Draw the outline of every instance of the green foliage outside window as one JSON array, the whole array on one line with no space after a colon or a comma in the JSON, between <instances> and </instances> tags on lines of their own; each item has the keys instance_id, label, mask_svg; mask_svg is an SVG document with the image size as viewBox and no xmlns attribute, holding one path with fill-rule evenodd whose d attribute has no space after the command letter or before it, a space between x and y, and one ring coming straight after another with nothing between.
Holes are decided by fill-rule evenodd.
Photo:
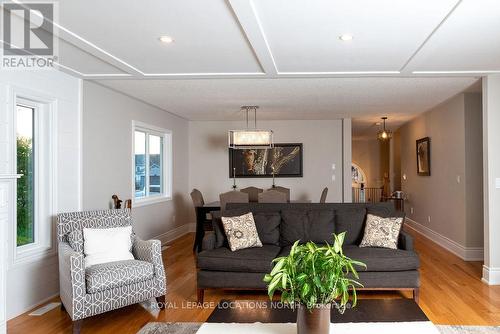
<instances>
[{"instance_id":1,"label":"green foliage outside window","mask_svg":"<svg viewBox=\"0 0 500 334\"><path fill-rule=\"evenodd\" d=\"M33 144L31 138L19 137L17 139L17 173L24 175L17 181L17 246L20 246L35 242L34 241L34 158Z\"/></svg>"}]
</instances>

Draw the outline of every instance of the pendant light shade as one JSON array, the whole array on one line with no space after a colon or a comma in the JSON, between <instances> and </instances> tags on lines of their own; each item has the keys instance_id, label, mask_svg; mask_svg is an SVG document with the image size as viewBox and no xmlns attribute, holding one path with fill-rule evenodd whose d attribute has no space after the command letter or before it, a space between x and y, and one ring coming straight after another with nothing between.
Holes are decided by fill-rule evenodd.
<instances>
[{"instance_id":1,"label":"pendant light shade","mask_svg":"<svg viewBox=\"0 0 500 334\"><path fill-rule=\"evenodd\" d=\"M257 129L256 124L256 111L258 108L258 106L242 106L241 109L246 112L247 125L247 129L241 130L230 130L228 133L229 148L236 149L267 148L273 148L273 130L263 130ZM250 129L248 125L248 116L250 110L254 112L255 121L254 125L255 125L254 129Z\"/></svg>"},{"instance_id":2,"label":"pendant light shade","mask_svg":"<svg viewBox=\"0 0 500 334\"><path fill-rule=\"evenodd\" d=\"M391 139L393 134L392 135L392 131L386 129L386 123L387 117L382 117L383 123L383 130L379 131L377 136L379 140L383 141L387 141Z\"/></svg>"}]
</instances>

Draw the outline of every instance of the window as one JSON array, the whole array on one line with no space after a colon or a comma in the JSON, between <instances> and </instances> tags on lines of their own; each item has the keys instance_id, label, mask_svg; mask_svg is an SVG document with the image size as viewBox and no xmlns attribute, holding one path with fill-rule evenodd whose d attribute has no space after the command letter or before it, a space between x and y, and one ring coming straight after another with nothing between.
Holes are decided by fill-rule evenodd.
<instances>
[{"instance_id":1,"label":"window","mask_svg":"<svg viewBox=\"0 0 500 334\"><path fill-rule=\"evenodd\" d=\"M171 164L172 160L171 141L171 135L170 131L158 128L137 122L133 122L133 196L135 205L138 205L171 199Z\"/></svg>"},{"instance_id":2,"label":"window","mask_svg":"<svg viewBox=\"0 0 500 334\"><path fill-rule=\"evenodd\" d=\"M41 258L54 253L52 233L54 224L53 220L56 210L54 198L56 193L55 180L55 164L57 151L55 147L56 139L54 131L56 103L51 99L38 96L34 99L30 97L31 92L19 96L15 90L13 95L14 99L13 117L15 133L12 139L15 143L15 171L20 175L15 186L16 194L15 222L10 227L13 242L11 250L12 265L16 265Z\"/></svg>"},{"instance_id":3,"label":"window","mask_svg":"<svg viewBox=\"0 0 500 334\"><path fill-rule=\"evenodd\" d=\"M34 107L18 104L16 107L16 135L17 157L17 174L23 175L17 180L17 246L21 246L34 243L35 239L34 229L35 227L35 176L34 133L35 111Z\"/></svg>"}]
</instances>

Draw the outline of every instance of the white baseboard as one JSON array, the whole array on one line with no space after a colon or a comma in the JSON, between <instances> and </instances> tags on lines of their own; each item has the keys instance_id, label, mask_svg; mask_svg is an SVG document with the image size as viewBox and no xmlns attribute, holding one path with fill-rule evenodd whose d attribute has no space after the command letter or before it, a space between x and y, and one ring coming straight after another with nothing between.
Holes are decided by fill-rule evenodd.
<instances>
[{"instance_id":1,"label":"white baseboard","mask_svg":"<svg viewBox=\"0 0 500 334\"><path fill-rule=\"evenodd\" d=\"M483 274L482 281L487 284L490 285L500 285L500 268L492 268L485 266L483 266Z\"/></svg>"},{"instance_id":2,"label":"white baseboard","mask_svg":"<svg viewBox=\"0 0 500 334\"><path fill-rule=\"evenodd\" d=\"M58 297L59 295L59 293L57 293L43 299L42 300L31 305L22 309L22 310L13 315L8 315L8 320L10 320L27 312L37 308L46 303L47 303L54 298Z\"/></svg>"},{"instance_id":3,"label":"white baseboard","mask_svg":"<svg viewBox=\"0 0 500 334\"><path fill-rule=\"evenodd\" d=\"M188 223L190 224L185 224L177 227L167 232L157 236L151 239L156 239L161 241L163 247L175 240L189 233L197 231L196 230L196 224L194 223Z\"/></svg>"},{"instance_id":4,"label":"white baseboard","mask_svg":"<svg viewBox=\"0 0 500 334\"><path fill-rule=\"evenodd\" d=\"M483 261L484 257L484 249L481 247L466 247L446 237L423 225L409 218L406 218L405 223L405 227L411 228L411 229L427 238L449 251L456 255L465 261Z\"/></svg>"}]
</instances>

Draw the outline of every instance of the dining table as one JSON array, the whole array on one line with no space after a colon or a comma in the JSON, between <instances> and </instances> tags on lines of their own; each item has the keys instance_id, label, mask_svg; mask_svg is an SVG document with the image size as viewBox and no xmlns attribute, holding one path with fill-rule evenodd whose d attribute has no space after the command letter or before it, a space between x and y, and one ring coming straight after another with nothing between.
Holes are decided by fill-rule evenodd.
<instances>
[{"instance_id":1,"label":"dining table","mask_svg":"<svg viewBox=\"0 0 500 334\"><path fill-rule=\"evenodd\" d=\"M196 217L196 228L195 241L193 247L193 251L198 252L202 251L202 243L205 233L205 224L211 223L211 217L207 218L209 214L213 211L220 211L221 209L220 201L216 201L212 202L206 203L202 206L195 207ZM311 200L291 200L290 203L311 203Z\"/></svg>"}]
</instances>

